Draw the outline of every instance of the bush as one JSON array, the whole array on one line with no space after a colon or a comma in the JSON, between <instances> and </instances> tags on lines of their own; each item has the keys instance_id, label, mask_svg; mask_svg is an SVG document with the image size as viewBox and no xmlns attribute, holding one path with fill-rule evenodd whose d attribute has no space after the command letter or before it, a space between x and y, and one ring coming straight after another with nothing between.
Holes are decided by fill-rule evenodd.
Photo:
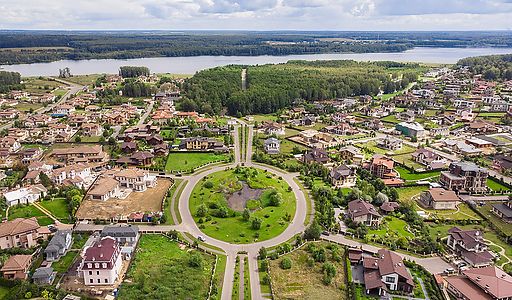
<instances>
[{"instance_id":1,"label":"bush","mask_svg":"<svg viewBox=\"0 0 512 300\"><path fill-rule=\"evenodd\" d=\"M290 269L292 266L292 262L290 258L286 257L284 258L280 261L280 265L281 269Z\"/></svg>"},{"instance_id":2,"label":"bush","mask_svg":"<svg viewBox=\"0 0 512 300\"><path fill-rule=\"evenodd\" d=\"M194 252L190 254L190 255L188 263L190 267L197 268L202 268L203 264L203 259L200 253L196 252Z\"/></svg>"},{"instance_id":3,"label":"bush","mask_svg":"<svg viewBox=\"0 0 512 300\"><path fill-rule=\"evenodd\" d=\"M203 185L203 187L209 189L213 188L213 183L210 181L206 181Z\"/></svg>"},{"instance_id":4,"label":"bush","mask_svg":"<svg viewBox=\"0 0 512 300\"><path fill-rule=\"evenodd\" d=\"M254 218L253 219L251 224L251 228L254 230L259 230L261 228L262 220L260 218L256 217Z\"/></svg>"}]
</instances>

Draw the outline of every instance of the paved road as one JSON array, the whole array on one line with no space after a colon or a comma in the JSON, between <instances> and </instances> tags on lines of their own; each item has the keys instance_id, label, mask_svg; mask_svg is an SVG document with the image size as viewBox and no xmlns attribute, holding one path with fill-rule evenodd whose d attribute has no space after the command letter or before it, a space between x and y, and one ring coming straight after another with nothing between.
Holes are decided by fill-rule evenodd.
<instances>
[{"instance_id":1,"label":"paved road","mask_svg":"<svg viewBox=\"0 0 512 300\"><path fill-rule=\"evenodd\" d=\"M480 196L464 195L462 194L458 196L464 201L470 201L470 200L478 202L481 201L503 201L508 200L508 196L506 195L486 196Z\"/></svg>"},{"instance_id":2,"label":"paved road","mask_svg":"<svg viewBox=\"0 0 512 300\"><path fill-rule=\"evenodd\" d=\"M424 267L428 271L433 274L438 274L442 273L445 269L453 267L441 258L436 256L434 257L421 258L405 254L398 252L394 252L403 258L413 261ZM376 253L381 247L361 243L347 238L343 235L339 234L327 236L323 235L320 237L325 240L332 241L341 244L346 245L350 247L359 248L367 252Z\"/></svg>"},{"instance_id":3,"label":"paved road","mask_svg":"<svg viewBox=\"0 0 512 300\"><path fill-rule=\"evenodd\" d=\"M137 121L137 125L141 125L144 124L147 118L152 111L154 106L154 101L150 101L149 105L146 107L145 112L140 118L138 122Z\"/></svg>"}]
</instances>

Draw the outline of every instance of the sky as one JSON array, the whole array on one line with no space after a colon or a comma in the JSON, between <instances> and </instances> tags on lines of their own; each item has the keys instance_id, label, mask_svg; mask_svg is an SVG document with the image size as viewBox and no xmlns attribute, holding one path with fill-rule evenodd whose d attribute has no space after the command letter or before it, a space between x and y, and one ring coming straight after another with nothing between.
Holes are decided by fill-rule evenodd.
<instances>
[{"instance_id":1,"label":"sky","mask_svg":"<svg viewBox=\"0 0 512 300\"><path fill-rule=\"evenodd\" d=\"M0 29L105 30L278 30L359 30L363 31L374 30L410 31L415 30L512 30L512 0L234 0L94 0L0 0Z\"/></svg>"}]
</instances>

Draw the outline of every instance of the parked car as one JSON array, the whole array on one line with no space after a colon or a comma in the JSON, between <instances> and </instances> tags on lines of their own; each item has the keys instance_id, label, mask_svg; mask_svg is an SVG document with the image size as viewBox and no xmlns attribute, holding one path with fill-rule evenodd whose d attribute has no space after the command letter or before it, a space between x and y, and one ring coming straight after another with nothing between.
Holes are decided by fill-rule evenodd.
<instances>
[{"instance_id":1,"label":"parked car","mask_svg":"<svg viewBox=\"0 0 512 300\"><path fill-rule=\"evenodd\" d=\"M204 242L205 242L205 238L203 236L199 235L197 238L199 241Z\"/></svg>"}]
</instances>

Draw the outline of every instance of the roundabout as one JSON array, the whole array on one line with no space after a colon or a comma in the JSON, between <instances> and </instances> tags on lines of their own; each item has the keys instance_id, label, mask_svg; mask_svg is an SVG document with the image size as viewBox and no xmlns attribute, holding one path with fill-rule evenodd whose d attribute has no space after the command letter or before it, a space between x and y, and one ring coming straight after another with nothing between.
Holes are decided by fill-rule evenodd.
<instances>
[{"instance_id":1,"label":"roundabout","mask_svg":"<svg viewBox=\"0 0 512 300\"><path fill-rule=\"evenodd\" d=\"M247 255L249 268L251 293L252 299L263 299L261 294L257 260L259 249L273 247L288 241L304 231L306 227L305 223L307 211L307 199L295 179L297 175L264 165L252 163L252 146L246 147L246 153L240 153L241 145L236 141L234 150L235 161L231 164L207 168L188 176L178 200L178 209L182 219L181 223L176 226L176 230L190 234L196 238L200 236L205 238L204 248L209 250L222 249L223 253L217 251L213 251L227 256L227 260L222 289L222 299L231 299L235 264L236 258L243 253ZM270 199L275 190L280 195L282 201L279 206L269 205ZM253 127L249 125L247 145L252 145ZM240 126L236 125L234 132L234 140L239 142ZM247 208L250 212L250 217L248 221L243 221L243 211ZM252 221L256 218L261 219L260 228L252 227ZM245 174L246 170L251 170L255 176ZM206 209L206 213L197 210L200 206ZM227 216L223 213L219 210L227 210ZM236 174L237 168L241 173Z\"/></svg>"}]
</instances>

